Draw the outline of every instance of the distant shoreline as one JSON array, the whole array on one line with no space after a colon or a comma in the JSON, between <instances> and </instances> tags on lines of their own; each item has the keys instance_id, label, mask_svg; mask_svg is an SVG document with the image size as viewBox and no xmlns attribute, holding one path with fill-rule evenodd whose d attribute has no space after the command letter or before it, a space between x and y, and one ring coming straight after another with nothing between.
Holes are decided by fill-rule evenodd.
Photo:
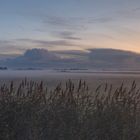
<instances>
[{"instance_id":1,"label":"distant shoreline","mask_svg":"<svg viewBox=\"0 0 140 140\"><path fill-rule=\"evenodd\" d=\"M20 71L18 72L22 71L24 72L25 70L25 72L29 71L40 72L55 73L77 73L81 74L79 73L83 74L81 73L86 74L129 74L127 75L132 74L140 74L140 71L136 70L138 71L134 70L130 71L118 70L119 71L115 70L114 71L112 70L108 71L104 70L101 70L97 71L99 70L95 70L89 69L90 70L86 69L36 69L32 68L28 69L28 68L26 69L0 69L0 71L10 71L8 72L12 71L10 72L14 71L12 72L16 71Z\"/></svg>"}]
</instances>

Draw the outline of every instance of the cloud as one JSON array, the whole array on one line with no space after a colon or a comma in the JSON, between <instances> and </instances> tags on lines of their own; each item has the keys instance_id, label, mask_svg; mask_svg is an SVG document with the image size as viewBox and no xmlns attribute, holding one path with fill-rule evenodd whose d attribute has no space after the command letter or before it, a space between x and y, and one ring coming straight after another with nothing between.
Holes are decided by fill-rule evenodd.
<instances>
[{"instance_id":1,"label":"cloud","mask_svg":"<svg viewBox=\"0 0 140 140\"><path fill-rule=\"evenodd\" d=\"M82 39L77 37L71 32L61 32L56 34L60 37L58 39L50 40L37 39L25 38L20 38L8 40L0 40L0 48L2 53L5 54L20 54L24 52L28 49L35 48L46 48L50 50L80 50L86 46L83 45L79 43L81 42L75 42Z\"/></svg>"},{"instance_id":2,"label":"cloud","mask_svg":"<svg viewBox=\"0 0 140 140\"><path fill-rule=\"evenodd\" d=\"M22 51L24 51L28 48L27 47L21 44L19 44L14 40L0 40L0 47L1 53L0 54L11 54L9 53L13 54L17 54Z\"/></svg>"},{"instance_id":3,"label":"cloud","mask_svg":"<svg viewBox=\"0 0 140 140\"><path fill-rule=\"evenodd\" d=\"M57 60L61 58L56 55L54 54L56 53L53 53L45 49L38 49L34 48L34 49L27 50L24 54L24 55L19 58L21 58L27 60L27 58L33 61L39 61L37 60L42 61L47 61L52 60L50 61L55 60Z\"/></svg>"},{"instance_id":4,"label":"cloud","mask_svg":"<svg viewBox=\"0 0 140 140\"><path fill-rule=\"evenodd\" d=\"M132 9L132 12L139 12L140 11L140 7L139 7Z\"/></svg>"},{"instance_id":5,"label":"cloud","mask_svg":"<svg viewBox=\"0 0 140 140\"><path fill-rule=\"evenodd\" d=\"M111 17L66 17L52 16L48 16L43 20L43 24L44 23L48 25L55 26L53 27L58 27L64 29L79 30L86 30L88 28L87 24L100 23L105 23L112 22L114 19Z\"/></svg>"},{"instance_id":6,"label":"cloud","mask_svg":"<svg viewBox=\"0 0 140 140\"><path fill-rule=\"evenodd\" d=\"M87 19L88 23L93 23L91 24L96 23L105 23L112 22L114 19L111 17L100 17L96 18L92 17L90 17Z\"/></svg>"},{"instance_id":7,"label":"cloud","mask_svg":"<svg viewBox=\"0 0 140 140\"><path fill-rule=\"evenodd\" d=\"M45 20L44 18L43 21L43 22L46 26L46 24L49 25L65 29L78 30L82 30L86 28L83 23L83 18L77 17L65 17L51 16L46 16Z\"/></svg>"},{"instance_id":8,"label":"cloud","mask_svg":"<svg viewBox=\"0 0 140 140\"><path fill-rule=\"evenodd\" d=\"M117 12L117 16L121 19L120 20L125 18L125 20L132 20L134 23L135 21L134 20L139 20L140 15L139 17L140 11L140 7L133 7L135 8L131 8L123 9Z\"/></svg>"},{"instance_id":9,"label":"cloud","mask_svg":"<svg viewBox=\"0 0 140 140\"><path fill-rule=\"evenodd\" d=\"M12 41L4 40L0 40L0 45L6 44L13 43Z\"/></svg>"},{"instance_id":10,"label":"cloud","mask_svg":"<svg viewBox=\"0 0 140 140\"><path fill-rule=\"evenodd\" d=\"M125 51L114 49L104 49L100 48L102 49L92 49L91 48L90 53L87 54L89 59L89 64L91 64L91 66L98 68L106 69L123 70L135 70L140 68L139 61L140 63L140 54L134 53L129 51Z\"/></svg>"},{"instance_id":11,"label":"cloud","mask_svg":"<svg viewBox=\"0 0 140 140\"><path fill-rule=\"evenodd\" d=\"M78 60L77 58L69 57L61 57L63 56L58 54L60 53L56 51L56 52L49 51L45 49L41 49L33 48L35 49L26 50L26 52L24 54L17 57L13 59L9 59L1 62L2 64L6 64L6 66L16 68L46 68L50 69L51 68L68 68L78 65L74 63L79 61Z\"/></svg>"},{"instance_id":12,"label":"cloud","mask_svg":"<svg viewBox=\"0 0 140 140\"><path fill-rule=\"evenodd\" d=\"M83 59L82 60L86 59L87 55L87 53L89 53L88 49L87 51L75 50L67 50L69 51L66 50L64 51L52 51L55 53L59 56L63 58L74 58L78 60L81 59L79 60Z\"/></svg>"},{"instance_id":13,"label":"cloud","mask_svg":"<svg viewBox=\"0 0 140 140\"><path fill-rule=\"evenodd\" d=\"M77 33L73 31L74 32L70 31L59 31L61 32L57 31L57 32L53 32L52 34L57 37L68 40L82 40L82 38L78 37L75 35Z\"/></svg>"},{"instance_id":14,"label":"cloud","mask_svg":"<svg viewBox=\"0 0 140 140\"><path fill-rule=\"evenodd\" d=\"M120 26L122 25L118 26L114 26L110 27L112 30L112 31L117 33L118 34L120 35L116 37L122 39L126 38L129 42L131 40L132 43L133 40L137 40L138 41L140 39L139 34L140 34L140 30L138 28L137 30L132 28L133 27ZM129 38L130 40L128 40Z\"/></svg>"},{"instance_id":15,"label":"cloud","mask_svg":"<svg viewBox=\"0 0 140 140\"><path fill-rule=\"evenodd\" d=\"M127 51L118 50L110 49L90 49L88 53L79 51L71 51L51 52L44 49L30 49L32 50L27 50L24 54L14 59L6 61L7 62L3 64L7 64L8 66L21 67L27 67L31 68L34 67L43 68L41 67L48 68L79 68L77 69L83 68L87 68L97 70L139 70L140 68L140 55L138 54ZM63 54L64 57L60 57L61 55L59 54Z\"/></svg>"},{"instance_id":16,"label":"cloud","mask_svg":"<svg viewBox=\"0 0 140 140\"><path fill-rule=\"evenodd\" d=\"M63 46L73 46L77 45L73 43L73 42L65 40L55 40L51 41L41 40L32 39L28 39L24 38L26 39L16 39L17 41L26 42L32 43L40 46L42 46L46 47L44 46L48 47Z\"/></svg>"},{"instance_id":17,"label":"cloud","mask_svg":"<svg viewBox=\"0 0 140 140\"><path fill-rule=\"evenodd\" d=\"M9 59L13 59L19 56L16 54L0 54L0 61L3 61Z\"/></svg>"}]
</instances>

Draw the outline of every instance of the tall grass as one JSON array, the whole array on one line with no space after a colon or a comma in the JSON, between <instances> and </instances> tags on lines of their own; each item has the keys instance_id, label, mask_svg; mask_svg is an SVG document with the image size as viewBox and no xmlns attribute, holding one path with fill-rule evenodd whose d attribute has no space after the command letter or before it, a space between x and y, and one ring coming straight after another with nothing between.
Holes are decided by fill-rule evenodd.
<instances>
[{"instance_id":1,"label":"tall grass","mask_svg":"<svg viewBox=\"0 0 140 140\"><path fill-rule=\"evenodd\" d=\"M80 81L76 87L71 80L67 81L65 87L62 87L61 82L53 91L49 91L42 82L38 83L24 79L17 88L12 81L9 86L4 84L0 88L0 140L140 140L140 98L140 92L134 81L129 89L125 88L123 84L118 89L114 90L112 85L104 84L106 85L99 85L95 91L90 91L88 87L84 81Z\"/></svg>"}]
</instances>

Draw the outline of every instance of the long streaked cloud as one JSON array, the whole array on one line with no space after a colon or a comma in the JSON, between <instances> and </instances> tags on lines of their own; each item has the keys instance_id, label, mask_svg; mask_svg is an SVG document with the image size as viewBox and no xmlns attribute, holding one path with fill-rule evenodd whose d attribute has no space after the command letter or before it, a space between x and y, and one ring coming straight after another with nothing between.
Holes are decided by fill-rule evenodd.
<instances>
[{"instance_id":1,"label":"long streaked cloud","mask_svg":"<svg viewBox=\"0 0 140 140\"><path fill-rule=\"evenodd\" d=\"M67 50L67 49L69 50L70 48L70 50L75 48L80 50L83 45L82 45L78 42L74 41L76 40L80 40L80 38L75 38L77 37L73 38L72 35L72 33L66 33L67 35L68 36L64 39L57 39L49 40L37 39L23 38L15 39L7 41L5 40L0 40L0 49L2 53L21 53L25 51L30 48L45 48L51 50L60 49L60 51L62 47ZM62 38L65 33L61 33L63 34L62 36Z\"/></svg>"},{"instance_id":2,"label":"long streaked cloud","mask_svg":"<svg viewBox=\"0 0 140 140\"><path fill-rule=\"evenodd\" d=\"M51 40L53 41L47 40L43 40L33 39L29 39L23 38L25 39L16 39L16 41L30 43L35 44L41 46L51 47L60 46L75 46L76 44L70 41L64 40Z\"/></svg>"},{"instance_id":3,"label":"long streaked cloud","mask_svg":"<svg viewBox=\"0 0 140 140\"><path fill-rule=\"evenodd\" d=\"M68 40L73 40L77 41L78 40L82 40L82 38L76 35L76 32L72 31L56 31L51 33L53 34L52 35L57 37L60 38Z\"/></svg>"},{"instance_id":4,"label":"long streaked cloud","mask_svg":"<svg viewBox=\"0 0 140 140\"><path fill-rule=\"evenodd\" d=\"M121 21L121 19L129 20L133 20L133 22L137 22L134 20L139 20L140 14L140 7L132 7L134 8L123 9L116 12L116 17L119 17L119 21Z\"/></svg>"},{"instance_id":5,"label":"long streaked cloud","mask_svg":"<svg viewBox=\"0 0 140 140\"><path fill-rule=\"evenodd\" d=\"M25 51L30 47L23 44L18 42L19 41L13 40L0 40L0 54L19 54L20 52L20 54Z\"/></svg>"},{"instance_id":6,"label":"long streaked cloud","mask_svg":"<svg viewBox=\"0 0 140 140\"><path fill-rule=\"evenodd\" d=\"M45 26L46 25L50 25L56 27L74 30L82 30L86 28L84 25L83 23L82 25L83 18L77 17L66 17L52 16L47 16L43 19L42 20Z\"/></svg>"},{"instance_id":7,"label":"long streaked cloud","mask_svg":"<svg viewBox=\"0 0 140 140\"><path fill-rule=\"evenodd\" d=\"M115 20L113 17L97 17L99 18L94 17L90 17L87 19L87 23L92 23L92 24L96 23L100 24L101 23L107 23L111 22Z\"/></svg>"},{"instance_id":8,"label":"long streaked cloud","mask_svg":"<svg viewBox=\"0 0 140 140\"><path fill-rule=\"evenodd\" d=\"M98 23L99 24L104 23L108 23L113 21L115 19L112 17L107 16L105 17L93 17L95 16L91 17L68 17L52 16L47 16L42 19L44 25L47 25L62 29L77 30L86 30L88 28L88 24L94 24Z\"/></svg>"}]
</instances>

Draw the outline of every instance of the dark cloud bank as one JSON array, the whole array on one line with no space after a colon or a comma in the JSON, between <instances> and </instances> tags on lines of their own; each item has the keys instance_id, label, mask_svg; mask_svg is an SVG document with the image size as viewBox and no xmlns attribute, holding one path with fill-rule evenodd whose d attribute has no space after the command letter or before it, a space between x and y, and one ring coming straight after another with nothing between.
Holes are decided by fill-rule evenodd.
<instances>
[{"instance_id":1,"label":"dark cloud bank","mask_svg":"<svg viewBox=\"0 0 140 140\"><path fill-rule=\"evenodd\" d=\"M119 50L109 49L92 49L88 51L90 52L74 51L62 51L56 52L58 51L53 52L43 49L30 49L32 50L27 50L23 55L13 58L7 60L1 61L1 64L10 68L43 68L47 69L58 68L73 68L84 69L105 70L140 70L140 54L137 54L132 52Z\"/></svg>"}]
</instances>

